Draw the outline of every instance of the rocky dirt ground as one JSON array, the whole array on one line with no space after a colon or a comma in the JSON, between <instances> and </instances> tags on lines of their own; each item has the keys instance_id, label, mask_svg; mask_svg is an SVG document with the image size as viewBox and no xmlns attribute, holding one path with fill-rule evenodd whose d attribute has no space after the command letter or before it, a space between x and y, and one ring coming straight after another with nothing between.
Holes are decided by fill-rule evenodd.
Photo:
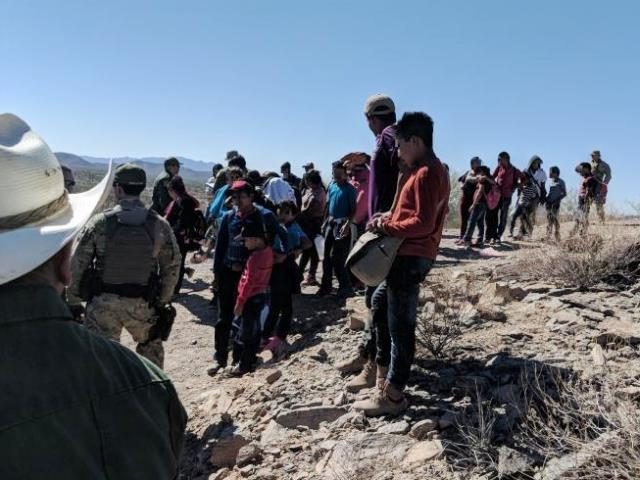
<instances>
[{"instance_id":1,"label":"rocky dirt ground","mask_svg":"<svg viewBox=\"0 0 640 480\"><path fill-rule=\"evenodd\" d=\"M192 281L186 283L177 305L178 317L170 340L166 344L166 371L174 381L190 418L180 479L395 479L538 478L565 478L548 476L534 459L518 451L512 433L519 420L523 372L546 371L563 378L569 374L585 380L612 377L619 393L633 399L640 398L640 330L637 288L621 291L606 287L581 291L544 281L524 282L508 266L541 246L540 242L508 243L494 249L469 250L454 246L454 231L445 234L437 267L430 275L421 295L421 303L427 306L435 300L434 291L459 292L455 305L461 333L438 359L422 348L407 392L411 407L399 418L368 419L349 408L352 403L367 394L348 394L344 387L349 378L341 376L332 365L354 353L367 315L361 298L342 303L335 299L316 299L311 288L295 299L295 324L288 356L276 361L265 354L264 364L253 374L240 379L207 376L206 371L211 361L216 310L210 306L211 263L198 265ZM472 443L482 442L483 401L489 399L492 446L486 450ZM497 453L487 461L477 457L488 449ZM483 471L477 466L489 463L494 467Z\"/></svg>"}]
</instances>

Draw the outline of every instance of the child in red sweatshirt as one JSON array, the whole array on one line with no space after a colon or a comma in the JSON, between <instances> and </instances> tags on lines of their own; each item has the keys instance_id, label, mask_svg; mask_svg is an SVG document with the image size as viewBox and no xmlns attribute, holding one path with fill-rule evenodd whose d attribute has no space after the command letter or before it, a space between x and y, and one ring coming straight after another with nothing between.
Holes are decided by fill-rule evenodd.
<instances>
[{"instance_id":1,"label":"child in red sweatshirt","mask_svg":"<svg viewBox=\"0 0 640 480\"><path fill-rule=\"evenodd\" d=\"M233 355L234 368L231 375L240 376L255 370L262 329L262 319L266 313L269 283L273 264L273 252L266 236L262 215L257 210L247 218L241 234L244 245L250 254L245 265L238 287L238 294L234 310L233 333L234 340Z\"/></svg>"}]
</instances>

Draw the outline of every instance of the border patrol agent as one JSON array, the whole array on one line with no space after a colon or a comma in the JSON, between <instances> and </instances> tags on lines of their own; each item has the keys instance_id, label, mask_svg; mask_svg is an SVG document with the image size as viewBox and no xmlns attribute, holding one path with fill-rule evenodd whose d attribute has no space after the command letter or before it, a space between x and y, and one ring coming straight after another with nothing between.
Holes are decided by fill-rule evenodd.
<instances>
[{"instance_id":1,"label":"border patrol agent","mask_svg":"<svg viewBox=\"0 0 640 480\"><path fill-rule=\"evenodd\" d=\"M72 314L60 295L71 280L70 260L73 240L107 196L112 177L111 170L99 184L86 192L71 194L65 190L63 172L58 161L47 145L24 121L12 114L1 114L0 122L0 190L5 195L0 203L0 373L0 478L25 480L114 479L152 480L177 478L186 420L186 413L171 382L157 366L126 348L92 333L72 320Z\"/></svg>"},{"instance_id":2,"label":"border patrol agent","mask_svg":"<svg viewBox=\"0 0 640 480\"><path fill-rule=\"evenodd\" d=\"M87 300L85 319L87 329L118 342L124 327L137 343L136 351L162 368L164 357L162 339L159 330L167 319L163 317L164 308L171 300L178 276L181 257L176 240L169 224L153 210L146 208L139 197L146 185L146 175L143 169L133 164L123 164L116 169L113 185L113 190L118 202L115 207L93 217L80 234L77 247L72 260L72 283L67 292L73 310L77 314L81 300Z\"/></svg>"}]
</instances>

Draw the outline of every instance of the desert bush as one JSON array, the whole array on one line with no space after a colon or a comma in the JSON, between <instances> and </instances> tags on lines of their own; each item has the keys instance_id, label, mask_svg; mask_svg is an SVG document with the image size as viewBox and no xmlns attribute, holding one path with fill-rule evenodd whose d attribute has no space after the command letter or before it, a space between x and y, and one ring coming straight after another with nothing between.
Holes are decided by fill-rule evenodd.
<instances>
[{"instance_id":1,"label":"desert bush","mask_svg":"<svg viewBox=\"0 0 640 480\"><path fill-rule=\"evenodd\" d=\"M461 326L462 306L467 293L450 285L436 283L429 286L431 295L429 299L421 308L418 314L416 329L416 340L418 344L436 358L443 358L455 343L462 332Z\"/></svg>"},{"instance_id":2,"label":"desert bush","mask_svg":"<svg viewBox=\"0 0 640 480\"><path fill-rule=\"evenodd\" d=\"M640 243L632 236L613 231L603 235L591 235L570 238L558 245L545 245L543 249L529 249L504 270L506 274L517 275L520 279L555 283L561 286L585 289L603 284L619 287L624 287L635 283L640 277Z\"/></svg>"}]
</instances>

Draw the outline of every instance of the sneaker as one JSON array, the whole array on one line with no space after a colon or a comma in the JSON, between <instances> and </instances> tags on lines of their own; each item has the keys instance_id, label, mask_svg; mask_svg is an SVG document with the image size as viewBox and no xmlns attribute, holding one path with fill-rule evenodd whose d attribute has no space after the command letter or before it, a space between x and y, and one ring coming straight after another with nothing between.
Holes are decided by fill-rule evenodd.
<instances>
[{"instance_id":1,"label":"sneaker","mask_svg":"<svg viewBox=\"0 0 640 480\"><path fill-rule=\"evenodd\" d=\"M304 286L320 286L315 277L310 277L308 276L302 283L301 285Z\"/></svg>"},{"instance_id":2,"label":"sneaker","mask_svg":"<svg viewBox=\"0 0 640 480\"><path fill-rule=\"evenodd\" d=\"M356 373L361 371L367 363L367 359L359 353L358 355L347 359L342 361L335 364L335 368L342 373L348 374L349 373Z\"/></svg>"},{"instance_id":3,"label":"sneaker","mask_svg":"<svg viewBox=\"0 0 640 480\"><path fill-rule=\"evenodd\" d=\"M473 242L472 246L475 247L480 248L484 246L484 242L482 240L478 240L474 242Z\"/></svg>"},{"instance_id":4,"label":"sneaker","mask_svg":"<svg viewBox=\"0 0 640 480\"><path fill-rule=\"evenodd\" d=\"M214 365L206 370L208 375L213 377L226 367L226 365L214 360Z\"/></svg>"},{"instance_id":5,"label":"sneaker","mask_svg":"<svg viewBox=\"0 0 640 480\"><path fill-rule=\"evenodd\" d=\"M489 245L491 246L495 246L497 242L497 240L496 239L492 239L489 241Z\"/></svg>"},{"instance_id":6,"label":"sneaker","mask_svg":"<svg viewBox=\"0 0 640 480\"><path fill-rule=\"evenodd\" d=\"M348 382L346 386L346 390L351 393L356 393L364 389L371 388L376 385L376 366L375 362L370 360L365 364L363 369L361 373L353 378Z\"/></svg>"},{"instance_id":7,"label":"sneaker","mask_svg":"<svg viewBox=\"0 0 640 480\"><path fill-rule=\"evenodd\" d=\"M456 245L463 245L464 243L464 239L462 238L457 239L454 243Z\"/></svg>"},{"instance_id":8,"label":"sneaker","mask_svg":"<svg viewBox=\"0 0 640 480\"><path fill-rule=\"evenodd\" d=\"M353 405L354 410L362 411L368 417L387 416L397 416L404 412L408 406L408 402L405 396L399 391L386 382L384 389L378 392L371 398L366 400L355 402Z\"/></svg>"},{"instance_id":9,"label":"sneaker","mask_svg":"<svg viewBox=\"0 0 640 480\"><path fill-rule=\"evenodd\" d=\"M246 374L251 372L251 369L244 368L239 365L241 364L236 364L238 365L233 366L229 372L228 371L228 376L231 377L241 377L245 375Z\"/></svg>"}]
</instances>

